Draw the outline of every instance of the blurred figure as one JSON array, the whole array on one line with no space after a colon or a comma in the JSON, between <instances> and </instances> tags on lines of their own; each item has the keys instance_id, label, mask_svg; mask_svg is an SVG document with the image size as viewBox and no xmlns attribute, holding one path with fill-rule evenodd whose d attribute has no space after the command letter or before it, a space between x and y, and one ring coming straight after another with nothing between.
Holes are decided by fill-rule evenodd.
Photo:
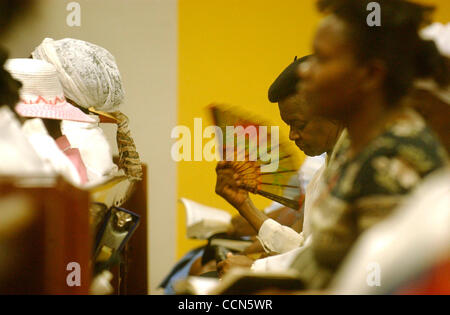
<instances>
[{"instance_id":1,"label":"blurred figure","mask_svg":"<svg viewBox=\"0 0 450 315\"><path fill-rule=\"evenodd\" d=\"M120 73L114 57L110 52L99 46L85 41L68 38L57 40L46 38L32 53L32 58L46 61L54 65L68 101L87 113L91 110L96 113L106 112L114 117L118 123L117 140L119 151L119 167L124 170L130 180L139 180L143 177L141 163L128 126L128 118L119 111L119 107L124 101L124 92ZM110 176L117 172L117 168L112 159L112 151L102 130L99 126L99 120L97 117L95 122L87 124L63 121L62 126L63 132L74 146L79 148L88 170L88 176L90 181L100 180L106 176Z\"/></svg>"},{"instance_id":2,"label":"blurred figure","mask_svg":"<svg viewBox=\"0 0 450 315\"><path fill-rule=\"evenodd\" d=\"M29 14L36 2L33 0L19 0L21 1L13 0L2 0L0 3L0 36L2 36L8 31L11 26L19 20L25 18L27 14Z\"/></svg>"},{"instance_id":3,"label":"blurred figure","mask_svg":"<svg viewBox=\"0 0 450 315\"><path fill-rule=\"evenodd\" d=\"M2 0L0 3L0 38L2 38L12 25L25 16L30 13L35 3L35 0L24 0L20 1L12 0ZM14 80L7 71L3 68L4 64L8 58L8 54L7 50L0 46L0 106L5 105L9 106L14 114L14 105L18 102L19 98L18 91L21 85L18 81Z\"/></svg>"},{"instance_id":4,"label":"blurred figure","mask_svg":"<svg viewBox=\"0 0 450 315\"><path fill-rule=\"evenodd\" d=\"M18 81L13 79L9 72L4 69L4 65L8 57L8 55L6 51L0 48L0 104L5 105L9 107L13 113L15 113L14 109L15 105L19 100L19 90L22 84Z\"/></svg>"},{"instance_id":5,"label":"blurred figure","mask_svg":"<svg viewBox=\"0 0 450 315\"><path fill-rule=\"evenodd\" d=\"M450 258L450 169L447 168L430 175L389 219L363 234L354 247L340 269L330 288L332 293L343 294L389 294L393 293L450 294L450 279L445 277L445 269L441 270L439 286L428 286L426 290L419 291L416 283L425 282L427 276L433 269L441 264L447 264L447 275ZM380 273L378 285L369 283L372 279L370 273L377 272L369 266L375 264Z\"/></svg>"},{"instance_id":6,"label":"blurred figure","mask_svg":"<svg viewBox=\"0 0 450 315\"><path fill-rule=\"evenodd\" d=\"M326 287L330 279L360 234L385 219L403 200L404 196L426 176L447 163L445 151L418 114L400 104L415 80L421 78L433 78L442 86L448 85L449 75L441 72L443 61L434 44L420 39L418 32L431 8L401 0L378 1L382 9L383 23L378 27L369 27L366 22L368 1L334 0L318 1L320 10L326 14L319 26L314 39L314 56L299 69L303 80L300 89L315 106L310 107L316 114L341 121L347 128L350 141L337 150L335 163L328 168L324 176L326 187L313 206L311 217L312 241L310 248L300 253L291 266L299 272L308 289L314 289Z\"/></svg>"}]
</instances>

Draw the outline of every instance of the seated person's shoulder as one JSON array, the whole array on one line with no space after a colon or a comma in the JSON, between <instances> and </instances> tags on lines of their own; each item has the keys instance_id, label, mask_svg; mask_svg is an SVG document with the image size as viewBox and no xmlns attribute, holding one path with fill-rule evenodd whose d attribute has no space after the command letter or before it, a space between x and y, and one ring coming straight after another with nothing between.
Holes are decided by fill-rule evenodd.
<instances>
[{"instance_id":1,"label":"seated person's shoulder","mask_svg":"<svg viewBox=\"0 0 450 315\"><path fill-rule=\"evenodd\" d=\"M402 194L406 193L418 183L427 175L433 171L442 167L447 163L447 157L444 149L432 132L417 114L408 112L405 116L398 120L382 135L373 141L363 154L359 162L361 166L357 176L355 178L355 187L358 187L358 194L363 195L380 193L395 194Z\"/></svg>"}]
</instances>

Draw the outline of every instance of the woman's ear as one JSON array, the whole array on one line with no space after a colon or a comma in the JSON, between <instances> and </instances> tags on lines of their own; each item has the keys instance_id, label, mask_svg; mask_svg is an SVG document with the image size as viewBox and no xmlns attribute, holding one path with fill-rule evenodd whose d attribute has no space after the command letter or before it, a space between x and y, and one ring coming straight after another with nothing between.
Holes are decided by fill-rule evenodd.
<instances>
[{"instance_id":1,"label":"woman's ear","mask_svg":"<svg viewBox=\"0 0 450 315\"><path fill-rule=\"evenodd\" d=\"M386 78L387 74L387 68L385 63L381 60L377 59L372 60L368 61L364 68L365 68L364 78L361 83L362 89L367 92L383 89L384 82Z\"/></svg>"}]
</instances>

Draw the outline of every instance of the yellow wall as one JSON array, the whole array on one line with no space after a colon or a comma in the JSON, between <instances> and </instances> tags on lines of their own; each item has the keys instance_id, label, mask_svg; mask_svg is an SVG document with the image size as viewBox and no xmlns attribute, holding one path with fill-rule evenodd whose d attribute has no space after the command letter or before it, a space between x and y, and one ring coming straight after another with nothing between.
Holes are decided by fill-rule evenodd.
<instances>
[{"instance_id":1,"label":"yellow wall","mask_svg":"<svg viewBox=\"0 0 450 315\"><path fill-rule=\"evenodd\" d=\"M315 1L307 0L179 0L179 51L178 124L187 125L193 132L193 117L202 117L205 125L213 124L204 108L212 101L244 106L250 111L258 112L282 125L276 106L267 101L267 89L280 71L293 60L295 55L302 56L310 53L310 45L315 28L320 17L315 10ZM178 196L190 198L205 204L225 209L235 213L230 206L214 193L215 179L214 162L179 162L178 167ZM204 242L187 240L185 236L185 218L183 208L178 203L177 236L177 257L181 256L189 249ZM438 5L437 20L444 22L449 20L450 1L421 1ZM258 199L259 207L268 204L267 200Z\"/></svg>"},{"instance_id":2,"label":"yellow wall","mask_svg":"<svg viewBox=\"0 0 450 315\"><path fill-rule=\"evenodd\" d=\"M436 22L446 23L450 22L450 1L446 0L414 0L414 2L430 5L432 5L436 7L436 9L434 13L433 18Z\"/></svg>"}]
</instances>

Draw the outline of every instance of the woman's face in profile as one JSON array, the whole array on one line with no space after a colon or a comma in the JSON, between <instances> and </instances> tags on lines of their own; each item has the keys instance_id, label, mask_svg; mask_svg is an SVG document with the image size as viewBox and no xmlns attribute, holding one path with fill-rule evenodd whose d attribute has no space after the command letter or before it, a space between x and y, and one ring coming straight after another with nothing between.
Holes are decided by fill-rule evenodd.
<instances>
[{"instance_id":1,"label":"woman's face in profile","mask_svg":"<svg viewBox=\"0 0 450 315\"><path fill-rule=\"evenodd\" d=\"M314 50L314 55L299 68L299 74L302 78L300 90L310 102L315 104L313 114L320 115L328 118L341 120L346 116L350 114L363 95L360 88L364 75L363 67L357 61L355 57L355 49L348 31L348 27L344 22L334 15L329 15L322 20L319 26L313 42Z\"/></svg>"}]
</instances>

